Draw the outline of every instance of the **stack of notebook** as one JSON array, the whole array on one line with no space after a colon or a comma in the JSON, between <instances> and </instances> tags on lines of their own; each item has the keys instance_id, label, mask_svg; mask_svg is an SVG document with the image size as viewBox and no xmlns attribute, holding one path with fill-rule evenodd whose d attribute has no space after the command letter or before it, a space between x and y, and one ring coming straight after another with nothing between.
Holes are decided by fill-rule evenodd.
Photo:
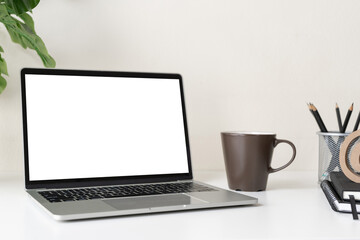
<instances>
[{"instance_id":1,"label":"stack of notebook","mask_svg":"<svg viewBox=\"0 0 360 240\"><path fill-rule=\"evenodd\" d=\"M360 184L353 182L346 177L342 172L331 172L330 177L331 181L325 180L321 182L321 187L325 194L328 200L330 205L334 211L348 213L352 213L354 219L358 219L358 213L360 213Z\"/></svg>"}]
</instances>

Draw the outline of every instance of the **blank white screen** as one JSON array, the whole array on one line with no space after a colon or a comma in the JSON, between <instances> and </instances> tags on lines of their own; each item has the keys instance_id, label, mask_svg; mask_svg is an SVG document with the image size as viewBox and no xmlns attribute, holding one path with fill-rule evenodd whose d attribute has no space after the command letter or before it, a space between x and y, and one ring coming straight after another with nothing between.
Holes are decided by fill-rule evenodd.
<instances>
[{"instance_id":1,"label":"blank white screen","mask_svg":"<svg viewBox=\"0 0 360 240\"><path fill-rule=\"evenodd\" d=\"M170 79L78 76L26 74L26 92L28 139L29 180L44 180L142 175L165 174L188 173L188 166L179 80Z\"/></svg>"}]
</instances>

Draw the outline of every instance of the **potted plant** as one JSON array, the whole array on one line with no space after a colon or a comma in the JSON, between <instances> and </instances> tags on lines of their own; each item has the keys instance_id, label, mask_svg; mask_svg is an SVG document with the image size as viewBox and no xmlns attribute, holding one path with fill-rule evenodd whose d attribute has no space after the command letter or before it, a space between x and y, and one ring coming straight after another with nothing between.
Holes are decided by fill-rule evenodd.
<instances>
[{"instance_id":1,"label":"potted plant","mask_svg":"<svg viewBox=\"0 0 360 240\"><path fill-rule=\"evenodd\" d=\"M29 48L35 50L41 59L45 67L55 67L56 63L55 61L49 54L44 43L39 36L35 32L34 22L31 15L32 11L38 4L41 0L0 0L0 22L4 24L13 42L21 45L24 49ZM8 75L7 69L7 65L4 59L1 55L4 51L0 45L0 93L6 88L7 82L3 75Z\"/></svg>"}]
</instances>

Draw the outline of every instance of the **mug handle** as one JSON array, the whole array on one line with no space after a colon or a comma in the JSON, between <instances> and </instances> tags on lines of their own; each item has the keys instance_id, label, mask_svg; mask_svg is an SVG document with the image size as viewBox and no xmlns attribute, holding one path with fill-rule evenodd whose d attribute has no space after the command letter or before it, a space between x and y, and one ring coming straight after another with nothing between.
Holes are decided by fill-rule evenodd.
<instances>
[{"instance_id":1,"label":"mug handle","mask_svg":"<svg viewBox=\"0 0 360 240\"><path fill-rule=\"evenodd\" d=\"M278 144L282 143L286 143L290 145L293 151L293 153L292 157L289 162L282 166L282 167L277 168L273 169L270 165L269 172L269 173L273 173L281 170L287 167L294 161L296 154L296 150L295 145L291 142L287 140L279 139L275 139L275 142L274 149Z\"/></svg>"}]
</instances>

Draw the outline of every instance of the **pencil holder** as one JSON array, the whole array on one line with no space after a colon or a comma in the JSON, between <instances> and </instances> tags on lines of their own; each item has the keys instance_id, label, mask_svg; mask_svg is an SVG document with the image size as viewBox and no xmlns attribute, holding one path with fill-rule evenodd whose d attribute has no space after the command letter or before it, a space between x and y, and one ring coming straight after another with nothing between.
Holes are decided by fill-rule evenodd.
<instances>
[{"instance_id":1,"label":"pencil holder","mask_svg":"<svg viewBox=\"0 0 360 240\"><path fill-rule=\"evenodd\" d=\"M349 133L326 132L328 133L318 132L319 140L319 157L318 174L318 178L319 182L325 180L329 180L329 176L330 172L335 171L341 171L339 160L340 147L343 142Z\"/></svg>"}]
</instances>

